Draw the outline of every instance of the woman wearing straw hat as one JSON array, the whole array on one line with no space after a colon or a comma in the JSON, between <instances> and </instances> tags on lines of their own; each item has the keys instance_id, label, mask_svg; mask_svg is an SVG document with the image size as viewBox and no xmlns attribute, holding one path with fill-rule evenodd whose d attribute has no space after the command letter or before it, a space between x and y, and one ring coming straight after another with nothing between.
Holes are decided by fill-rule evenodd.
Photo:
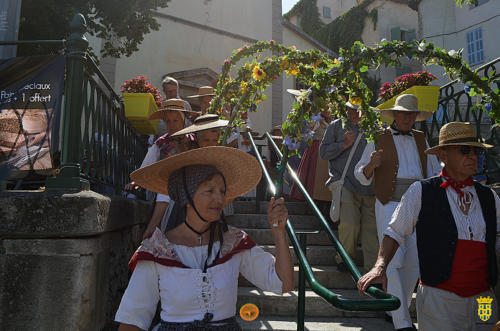
<instances>
[{"instance_id":1,"label":"woman wearing straw hat","mask_svg":"<svg viewBox=\"0 0 500 331\"><path fill-rule=\"evenodd\" d=\"M143 241L129 263L133 273L115 318L121 324L119 330L148 330L159 300L161 304L161 325L159 330L241 330L235 319L238 277L239 273L262 289L279 293L289 292L293 287L293 268L285 231L288 214L282 198L275 200L271 198L268 210L268 218L275 242L276 258L256 245L245 232L226 225L221 213L224 201L244 194L256 186L261 177L261 171L255 158L234 148L216 146L191 150L168 158L134 172L131 176L139 185L156 192L170 195L174 201L185 208L165 234L157 229L151 237Z\"/></svg>"},{"instance_id":2,"label":"woman wearing straw hat","mask_svg":"<svg viewBox=\"0 0 500 331\"><path fill-rule=\"evenodd\" d=\"M394 108L381 110L381 116L394 120L390 128L386 129L377 139L378 151L375 151L375 146L373 142L367 144L360 159L355 167L354 174L362 185L370 185L374 180L376 225L379 242L382 241L384 232L403 194L413 182L439 174L441 167L435 155L424 154L425 150L428 146L423 132L411 129L415 122L424 120L432 116L432 112L428 112L419 110L417 97L411 94L403 94L397 97ZM395 330L413 330L412 320L409 312L412 296L419 274L419 268L415 235L413 235L399 248L391 264L387 266L388 286L388 292L401 300L400 308L390 313Z\"/></svg>"},{"instance_id":3,"label":"woman wearing straw hat","mask_svg":"<svg viewBox=\"0 0 500 331\"><path fill-rule=\"evenodd\" d=\"M399 246L403 245L412 233L416 232L420 270L420 282L417 293L417 314L420 331L449 330L491 330L498 317L498 307L493 289L497 281L497 233L500 223L500 200L497 194L488 187L473 180L473 176L476 172L478 155L483 153L484 149L493 147L478 140L470 123L450 122L441 128L439 136L439 145L426 150L427 154L437 154L445 165L439 176L419 181L411 185L404 195L385 232L375 267L358 281L359 292L365 291L372 283L382 282L385 288L387 283L386 268Z\"/></svg>"},{"instance_id":4,"label":"woman wearing straw hat","mask_svg":"<svg viewBox=\"0 0 500 331\"><path fill-rule=\"evenodd\" d=\"M142 168L170 156L183 152L189 148L189 139L185 136L172 137L175 133L184 128L186 120L186 114L191 113L196 113L185 108L185 102L180 99L168 99L162 103L162 107L154 113L150 115L149 120L155 120L162 119L167 125L168 132L157 139L153 145L148 151L141 165ZM152 217L142 238L149 236L153 231L156 225L160 223L170 203L170 199L167 195L157 194L156 201ZM132 181L125 189L132 187L141 186Z\"/></svg>"},{"instance_id":5,"label":"woman wearing straw hat","mask_svg":"<svg viewBox=\"0 0 500 331\"><path fill-rule=\"evenodd\" d=\"M215 95L213 87L209 86L200 86L198 90L198 94L196 95L189 96L186 98L198 98L202 115L206 114L206 110L209 106L212 99Z\"/></svg>"},{"instance_id":6,"label":"woman wearing straw hat","mask_svg":"<svg viewBox=\"0 0 500 331\"><path fill-rule=\"evenodd\" d=\"M181 130L172 135L172 137L183 136L190 134L194 134L196 139L194 148L201 147L216 146L218 143L221 128L227 127L229 121L219 119L219 116L215 114L206 114L200 116L195 119L193 125L192 125Z\"/></svg>"}]
</instances>

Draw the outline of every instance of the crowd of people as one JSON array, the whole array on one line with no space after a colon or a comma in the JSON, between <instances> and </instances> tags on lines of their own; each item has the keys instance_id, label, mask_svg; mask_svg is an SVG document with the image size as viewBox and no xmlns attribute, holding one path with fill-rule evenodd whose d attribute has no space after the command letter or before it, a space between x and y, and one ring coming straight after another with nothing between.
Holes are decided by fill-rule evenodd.
<instances>
[{"instance_id":1,"label":"crowd of people","mask_svg":"<svg viewBox=\"0 0 500 331\"><path fill-rule=\"evenodd\" d=\"M358 105L346 101L347 119L333 119L328 111L321 111L310 125L312 144L304 147L302 157L295 160L298 176L308 192L323 208L333 227L338 227L339 240L351 257L355 257L360 243L365 274L357 284L361 294L373 283L382 283L385 291L399 298L401 306L385 316L397 330L415 330L409 311L412 296L418 281L417 316L420 330L489 330L497 318L497 307L492 289L497 279L496 242L500 212L500 202L496 193L473 178L484 159L484 149L492 147L479 141L469 123L451 122L441 128L438 145L430 148L422 131L413 129L414 123L431 117L433 113L420 110L416 96L404 93L398 97L393 108L381 110L381 115L393 123L378 136L376 143L369 142L358 125L363 115ZM267 216L276 246L274 257L262 249L243 231L227 225L224 216L228 214L231 201L252 191L261 179L261 170L247 141L237 131L228 140L234 148L218 146L221 131L229 124L214 114L205 114L214 93L212 87L204 86L192 98L199 98L201 111L193 111L188 102L180 99L176 80L168 76L162 83L167 100L149 119L160 119L164 126L162 134L152 143L140 168L131 174L132 181L126 186L126 191L141 187L150 191L155 203L143 240L130 262L133 273L116 316L122 330L149 329L159 301L161 308L158 330L241 330L235 318L237 280L239 273L263 290L284 293L293 290L293 267L285 231L288 214L283 198L270 200ZM485 322L478 317L479 297L492 299L492 317ZM296 186L285 180L284 193L297 200L304 199ZM346 264L337 256L338 271L348 272ZM269 153L267 160L272 167L278 160ZM338 203L335 197L337 183L341 184ZM282 133L278 125L270 133L277 136Z\"/></svg>"}]
</instances>

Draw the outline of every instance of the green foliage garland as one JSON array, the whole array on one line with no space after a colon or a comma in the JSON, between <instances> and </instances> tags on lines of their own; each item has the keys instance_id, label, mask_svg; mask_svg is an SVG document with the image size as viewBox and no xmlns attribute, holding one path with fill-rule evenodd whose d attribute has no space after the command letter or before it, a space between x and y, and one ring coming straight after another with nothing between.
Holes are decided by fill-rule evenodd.
<instances>
[{"instance_id":1,"label":"green foliage garland","mask_svg":"<svg viewBox=\"0 0 500 331\"><path fill-rule=\"evenodd\" d=\"M500 124L500 91L491 89L500 79L494 80L493 75L482 78L463 61L461 51L448 51L435 47L432 43L418 42L390 41L383 40L374 47L367 47L360 42L355 42L351 49L340 49L340 57L333 59L316 50L303 51L277 44L272 40L268 42L261 41L234 51L233 56L225 60L216 89L216 94L207 112L221 114L224 106L240 105L240 110L231 114L231 121L236 124L242 124L242 114L248 111L256 111L258 103L265 99L262 91L284 71L288 75L294 75L311 88L299 96L282 127L286 149L296 153L297 143L308 136L307 123L321 110L329 108L335 117L346 118L345 103L347 97L352 103L359 104L363 114L360 126L371 140L375 140L382 126L379 112L369 106L369 101L374 95L363 79L363 75L369 68L384 65L399 66L399 58L408 56L417 59L425 65L436 64L442 66L452 80L459 79L470 87L469 95L478 95L478 103L473 109L484 108L497 125ZM251 62L247 62L239 67L233 79L230 74L232 68L245 58L252 58ZM280 55L260 59L260 53L268 50Z\"/></svg>"}]
</instances>

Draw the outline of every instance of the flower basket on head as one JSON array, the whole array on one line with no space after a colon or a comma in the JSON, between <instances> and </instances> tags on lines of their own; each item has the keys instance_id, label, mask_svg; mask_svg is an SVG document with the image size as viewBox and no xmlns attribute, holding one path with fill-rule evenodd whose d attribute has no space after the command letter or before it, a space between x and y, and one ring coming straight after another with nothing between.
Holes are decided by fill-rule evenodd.
<instances>
[{"instance_id":1,"label":"flower basket on head","mask_svg":"<svg viewBox=\"0 0 500 331\"><path fill-rule=\"evenodd\" d=\"M418 100L418 106L420 110L427 111L434 111L438 109L439 86L428 86L432 80L438 79L437 77L426 71L420 71L416 73L410 73L397 77L393 83L386 83L381 87L379 96L384 102L376 107L379 109L387 109L393 107L398 96L402 94L412 94L416 96Z\"/></svg>"},{"instance_id":2,"label":"flower basket on head","mask_svg":"<svg viewBox=\"0 0 500 331\"><path fill-rule=\"evenodd\" d=\"M160 91L147 81L147 77L143 76L139 76L130 80L126 80L124 84L121 85L122 90L121 90L124 101L125 111L125 115L134 127L138 133L147 134L157 134L159 122L158 120L149 121L149 116L158 109L158 107L161 103L162 99Z\"/></svg>"}]
</instances>

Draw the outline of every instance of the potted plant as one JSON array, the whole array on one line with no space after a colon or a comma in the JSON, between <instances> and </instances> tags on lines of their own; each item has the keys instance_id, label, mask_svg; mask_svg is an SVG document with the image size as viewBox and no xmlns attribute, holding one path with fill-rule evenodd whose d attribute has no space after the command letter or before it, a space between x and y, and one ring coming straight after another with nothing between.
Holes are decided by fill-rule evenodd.
<instances>
[{"instance_id":1,"label":"potted plant","mask_svg":"<svg viewBox=\"0 0 500 331\"><path fill-rule=\"evenodd\" d=\"M157 120L151 121L147 118L161 106L162 99L160 91L149 82L146 76L141 75L141 76L127 80L121 86L120 85L125 107L125 115L135 128L137 132L145 134L157 134L159 121Z\"/></svg>"},{"instance_id":2,"label":"potted plant","mask_svg":"<svg viewBox=\"0 0 500 331\"><path fill-rule=\"evenodd\" d=\"M380 89L379 99L384 102L377 107L380 109L385 109L390 108L394 105L396 97L402 94L413 94L418 98L419 104L419 109L426 111L435 111L438 107L439 86L427 86L434 80L438 78L427 71L421 71L414 73L410 73L402 75L396 78L394 82L385 82Z\"/></svg>"}]
</instances>

